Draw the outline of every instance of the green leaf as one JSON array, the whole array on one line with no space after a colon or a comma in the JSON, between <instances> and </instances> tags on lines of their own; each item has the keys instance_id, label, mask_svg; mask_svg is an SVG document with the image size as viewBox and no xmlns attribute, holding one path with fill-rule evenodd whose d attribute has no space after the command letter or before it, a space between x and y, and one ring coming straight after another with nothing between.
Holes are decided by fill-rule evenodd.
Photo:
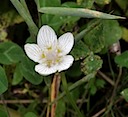
<instances>
[{"instance_id":1,"label":"green leaf","mask_svg":"<svg viewBox=\"0 0 128 117\"><path fill-rule=\"evenodd\" d=\"M28 112L23 116L26 117L36 117L38 116L34 113L32 112Z\"/></svg>"},{"instance_id":2,"label":"green leaf","mask_svg":"<svg viewBox=\"0 0 128 117\"><path fill-rule=\"evenodd\" d=\"M94 28L99 25L100 25L101 21L102 20L93 20L93 22L92 20L90 24L89 22L89 25L83 30L75 36L75 41L78 42L76 41L80 40Z\"/></svg>"},{"instance_id":3,"label":"green leaf","mask_svg":"<svg viewBox=\"0 0 128 117\"><path fill-rule=\"evenodd\" d=\"M11 108L8 108L8 106L6 111L5 107L2 105L0 105L0 117L5 117L9 117L9 116L10 115L10 117L17 117L22 117L19 112ZM8 115L7 111L8 110L9 113L10 114ZM5 116L5 114L6 114L6 115ZM2 116L2 115L3 115L4 116Z\"/></svg>"},{"instance_id":4,"label":"green leaf","mask_svg":"<svg viewBox=\"0 0 128 117\"><path fill-rule=\"evenodd\" d=\"M8 82L6 74L3 68L0 66L0 95L5 92L8 88Z\"/></svg>"},{"instance_id":5,"label":"green leaf","mask_svg":"<svg viewBox=\"0 0 128 117\"><path fill-rule=\"evenodd\" d=\"M86 0L82 1L81 5L85 8L91 9L93 6L93 4L95 0L87 0L85 1Z\"/></svg>"},{"instance_id":6,"label":"green leaf","mask_svg":"<svg viewBox=\"0 0 128 117\"><path fill-rule=\"evenodd\" d=\"M71 53L75 59L76 60L78 60L84 58L88 55L89 55L90 51L87 46L88 45L84 44L81 40L77 42L76 42L72 51L71 52Z\"/></svg>"},{"instance_id":7,"label":"green leaf","mask_svg":"<svg viewBox=\"0 0 128 117\"><path fill-rule=\"evenodd\" d=\"M19 60L20 62L23 58L24 53L23 50L20 48L21 47L16 44L12 42L2 42L4 43L0 43L0 63L3 64L7 64L7 65L19 62Z\"/></svg>"},{"instance_id":8,"label":"green leaf","mask_svg":"<svg viewBox=\"0 0 128 117\"><path fill-rule=\"evenodd\" d=\"M56 32L58 32L58 30L59 30L61 26L67 29L63 29L66 31L69 31L74 28L73 27L75 24L77 20L78 22L79 18L80 17L76 17L66 16L68 17L55 15L46 14L42 14L41 16L42 22L42 24L47 24L52 27L53 27ZM43 2L42 5L46 7L47 6L55 6L53 7L57 6L60 6L61 4L59 2L55 4L54 4L50 1L51 2L45 1L45 5ZM77 4L73 2L74 3L70 2L67 2L61 5L64 6L69 7L74 6L75 8L76 4L78 6ZM59 0L55 1L57 2ZM67 25L66 26L66 27L63 26ZM67 30L68 27L69 30Z\"/></svg>"},{"instance_id":9,"label":"green leaf","mask_svg":"<svg viewBox=\"0 0 128 117\"><path fill-rule=\"evenodd\" d=\"M127 88L125 89L121 92L121 94L128 103L128 88Z\"/></svg>"},{"instance_id":10,"label":"green leaf","mask_svg":"<svg viewBox=\"0 0 128 117\"><path fill-rule=\"evenodd\" d=\"M120 26L119 25L118 21L116 20L103 20L103 32L104 42L107 47L118 41L122 36L122 30Z\"/></svg>"},{"instance_id":11,"label":"green leaf","mask_svg":"<svg viewBox=\"0 0 128 117\"><path fill-rule=\"evenodd\" d=\"M96 0L94 1L98 4L105 5L110 3L112 1L110 0Z\"/></svg>"},{"instance_id":12,"label":"green leaf","mask_svg":"<svg viewBox=\"0 0 128 117\"><path fill-rule=\"evenodd\" d=\"M92 95L96 95L94 94L96 93L98 89L103 88L105 84L105 81L102 79L100 79L96 77L95 77L91 79L90 78L88 86L90 90L90 92Z\"/></svg>"},{"instance_id":13,"label":"green leaf","mask_svg":"<svg viewBox=\"0 0 128 117\"><path fill-rule=\"evenodd\" d=\"M65 116L66 108L65 102L63 100L59 100L57 103L56 112L56 117L64 117Z\"/></svg>"},{"instance_id":14,"label":"green leaf","mask_svg":"<svg viewBox=\"0 0 128 117\"><path fill-rule=\"evenodd\" d=\"M67 70L66 75L68 75L70 77L80 77L82 73L81 70L81 62L79 61L75 61L70 69ZM75 71L75 72L74 73L74 71Z\"/></svg>"},{"instance_id":15,"label":"green leaf","mask_svg":"<svg viewBox=\"0 0 128 117\"><path fill-rule=\"evenodd\" d=\"M95 77L91 79L90 79L88 83L89 90L92 95L94 95L96 93L97 89L95 82L96 81L96 77Z\"/></svg>"},{"instance_id":16,"label":"green leaf","mask_svg":"<svg viewBox=\"0 0 128 117\"><path fill-rule=\"evenodd\" d=\"M43 76L42 76L35 72L34 68L35 66L34 62L33 62L30 60L25 56L21 62L20 66L22 75L24 76L26 80L27 80L33 84L36 85L40 84L43 80Z\"/></svg>"},{"instance_id":17,"label":"green leaf","mask_svg":"<svg viewBox=\"0 0 128 117\"><path fill-rule=\"evenodd\" d=\"M84 38L84 42L87 44L91 51L95 52L93 53L98 53L99 52L103 49L104 45L103 31L103 27L102 23L101 23L97 25L87 33L85 34ZM91 20L93 21L89 22L87 28L93 23L97 21L95 20Z\"/></svg>"},{"instance_id":18,"label":"green leaf","mask_svg":"<svg viewBox=\"0 0 128 117\"><path fill-rule=\"evenodd\" d=\"M19 64L21 63L17 64L16 68L13 75L12 85L16 85L20 83L20 82L23 78L21 71L20 65Z\"/></svg>"},{"instance_id":19,"label":"green leaf","mask_svg":"<svg viewBox=\"0 0 128 117\"><path fill-rule=\"evenodd\" d=\"M48 25L52 27L57 31L59 28L63 23L63 19L61 17L57 16L54 17L53 15L43 14L41 14L41 18L42 24L50 24ZM61 5L61 1L59 0L49 0L51 1L47 0L39 0L40 6L41 7L53 7L60 6Z\"/></svg>"},{"instance_id":20,"label":"green leaf","mask_svg":"<svg viewBox=\"0 0 128 117\"><path fill-rule=\"evenodd\" d=\"M124 1L120 0L115 0L116 2L120 7L122 9L125 11L127 10L128 4L128 0L122 0Z\"/></svg>"},{"instance_id":21,"label":"green leaf","mask_svg":"<svg viewBox=\"0 0 128 117\"><path fill-rule=\"evenodd\" d=\"M97 89L98 88L103 88L105 84L105 81L102 79L98 79L97 77L96 82Z\"/></svg>"},{"instance_id":22,"label":"green leaf","mask_svg":"<svg viewBox=\"0 0 128 117\"><path fill-rule=\"evenodd\" d=\"M61 26L62 25L63 25L65 21L67 21L65 17L60 16L56 16L45 14L44 14L41 16L42 20L42 24L47 24L52 27L53 27L55 31L59 31L58 30Z\"/></svg>"},{"instance_id":23,"label":"green leaf","mask_svg":"<svg viewBox=\"0 0 128 117\"><path fill-rule=\"evenodd\" d=\"M8 117L7 113L3 110L0 110L0 117Z\"/></svg>"},{"instance_id":24,"label":"green leaf","mask_svg":"<svg viewBox=\"0 0 128 117\"><path fill-rule=\"evenodd\" d=\"M109 19L126 19L123 17L117 16L104 13L92 10L80 8L72 8L58 7L43 7L39 9L39 12L44 13L57 15L61 15L62 17L62 15L67 16L74 16L88 18L94 18Z\"/></svg>"},{"instance_id":25,"label":"green leaf","mask_svg":"<svg viewBox=\"0 0 128 117\"><path fill-rule=\"evenodd\" d=\"M128 41L128 29L124 27L122 27L122 31L123 35L122 33L122 39L124 39L127 43Z\"/></svg>"},{"instance_id":26,"label":"green leaf","mask_svg":"<svg viewBox=\"0 0 128 117\"><path fill-rule=\"evenodd\" d=\"M80 6L75 2L64 2L62 5L62 7L67 7L78 8Z\"/></svg>"},{"instance_id":27,"label":"green leaf","mask_svg":"<svg viewBox=\"0 0 128 117\"><path fill-rule=\"evenodd\" d=\"M123 52L122 54L115 57L115 61L119 66L128 68L128 51Z\"/></svg>"},{"instance_id":28,"label":"green leaf","mask_svg":"<svg viewBox=\"0 0 128 117\"><path fill-rule=\"evenodd\" d=\"M59 0L39 0L40 6L43 7L50 6L48 7L55 6L53 7L60 6L61 5L61 1Z\"/></svg>"},{"instance_id":29,"label":"green leaf","mask_svg":"<svg viewBox=\"0 0 128 117\"><path fill-rule=\"evenodd\" d=\"M90 89L90 93L93 95L97 92L97 88L94 84Z\"/></svg>"},{"instance_id":30,"label":"green leaf","mask_svg":"<svg viewBox=\"0 0 128 117\"><path fill-rule=\"evenodd\" d=\"M85 34L84 35L84 41L94 53L102 52L100 51L103 50L104 47L105 51L107 50L109 46L118 41L122 36L122 31L121 27L120 27L118 22L115 20L93 20L91 21L87 24L86 30L87 29L91 29L88 27L91 27L93 23L94 24L95 24L91 30L87 30Z\"/></svg>"},{"instance_id":31,"label":"green leaf","mask_svg":"<svg viewBox=\"0 0 128 117\"><path fill-rule=\"evenodd\" d=\"M99 56L95 55L92 53L86 58L85 58L83 62L82 63L82 70L84 73L85 74L89 74L94 72L98 72L96 71L99 70L102 66L103 61L102 60Z\"/></svg>"}]
</instances>

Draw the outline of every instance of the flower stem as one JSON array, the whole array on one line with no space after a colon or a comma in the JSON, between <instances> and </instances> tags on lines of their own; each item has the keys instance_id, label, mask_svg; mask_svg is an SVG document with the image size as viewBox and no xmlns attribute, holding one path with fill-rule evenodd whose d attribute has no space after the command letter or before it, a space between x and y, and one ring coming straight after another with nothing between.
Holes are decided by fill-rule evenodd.
<instances>
[{"instance_id":1,"label":"flower stem","mask_svg":"<svg viewBox=\"0 0 128 117\"><path fill-rule=\"evenodd\" d=\"M60 78L61 78L59 73L56 73L54 76L53 81L51 87L51 102L55 100L57 97L59 91L60 83ZM55 117L56 107L57 103L53 103L51 107L51 117Z\"/></svg>"},{"instance_id":2,"label":"flower stem","mask_svg":"<svg viewBox=\"0 0 128 117\"><path fill-rule=\"evenodd\" d=\"M77 113L79 117L83 117L82 113L80 111L75 102L72 98L72 96L71 96L68 88L66 79L65 74L66 73L62 73L61 78L62 76L62 83L67 96L67 98L71 101L69 101Z\"/></svg>"}]
</instances>

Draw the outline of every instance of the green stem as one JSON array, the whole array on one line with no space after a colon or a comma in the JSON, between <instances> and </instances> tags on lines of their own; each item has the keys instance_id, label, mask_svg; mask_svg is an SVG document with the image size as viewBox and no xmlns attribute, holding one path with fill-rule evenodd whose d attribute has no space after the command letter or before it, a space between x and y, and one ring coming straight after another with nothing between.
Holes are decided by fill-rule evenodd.
<instances>
[{"instance_id":1,"label":"green stem","mask_svg":"<svg viewBox=\"0 0 128 117\"><path fill-rule=\"evenodd\" d=\"M85 92L83 94L81 101L78 106L79 108L79 110L82 106L82 105L84 102L88 93L88 89L86 88ZM87 86L88 88L88 83Z\"/></svg>"},{"instance_id":2,"label":"green stem","mask_svg":"<svg viewBox=\"0 0 128 117\"><path fill-rule=\"evenodd\" d=\"M111 74L112 74L113 80L115 80L115 76L114 73L111 62L110 57L109 51L108 53L108 62Z\"/></svg>"},{"instance_id":3,"label":"green stem","mask_svg":"<svg viewBox=\"0 0 128 117\"><path fill-rule=\"evenodd\" d=\"M87 101L88 99L87 104L87 112L91 111L90 110L90 95L89 93L88 97Z\"/></svg>"},{"instance_id":4,"label":"green stem","mask_svg":"<svg viewBox=\"0 0 128 117\"><path fill-rule=\"evenodd\" d=\"M64 73L60 74L62 75L62 83L67 96L67 98L71 101L69 101L79 116L79 117L83 117L83 116L80 111L75 102L70 94L69 90L68 89L66 78Z\"/></svg>"},{"instance_id":5,"label":"green stem","mask_svg":"<svg viewBox=\"0 0 128 117\"><path fill-rule=\"evenodd\" d=\"M111 111L112 107L114 104L114 100L116 93L118 85L121 79L122 71L122 67L119 67L119 73L116 81L114 87L111 98L110 97L110 102L107 108L107 111L103 114L106 115Z\"/></svg>"}]
</instances>

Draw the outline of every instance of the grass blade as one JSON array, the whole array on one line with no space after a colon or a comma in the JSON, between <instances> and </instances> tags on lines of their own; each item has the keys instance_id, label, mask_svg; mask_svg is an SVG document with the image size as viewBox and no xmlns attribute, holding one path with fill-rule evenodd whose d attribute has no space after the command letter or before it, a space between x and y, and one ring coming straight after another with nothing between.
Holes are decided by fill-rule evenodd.
<instances>
[{"instance_id":1,"label":"grass blade","mask_svg":"<svg viewBox=\"0 0 128 117\"><path fill-rule=\"evenodd\" d=\"M42 8L41 9L40 7L39 12L44 13L58 15L73 16L81 17L86 18L93 18L108 19L125 19L125 17L123 17L107 14L108 13L104 13L97 11L92 10L81 8L72 8L58 7L44 7Z\"/></svg>"},{"instance_id":2,"label":"grass blade","mask_svg":"<svg viewBox=\"0 0 128 117\"><path fill-rule=\"evenodd\" d=\"M75 102L70 94L69 90L68 89L66 78L64 73L63 72L61 76L62 76L61 80L62 78L62 83L65 91L68 99L71 104L77 113L79 117L83 117L83 116L80 111Z\"/></svg>"},{"instance_id":3,"label":"grass blade","mask_svg":"<svg viewBox=\"0 0 128 117\"><path fill-rule=\"evenodd\" d=\"M21 16L23 17L29 28L31 35L36 36L38 31L38 27L36 25L33 21L30 15L26 9L27 8L23 8L25 7L18 1L20 0L10 0Z\"/></svg>"}]
</instances>

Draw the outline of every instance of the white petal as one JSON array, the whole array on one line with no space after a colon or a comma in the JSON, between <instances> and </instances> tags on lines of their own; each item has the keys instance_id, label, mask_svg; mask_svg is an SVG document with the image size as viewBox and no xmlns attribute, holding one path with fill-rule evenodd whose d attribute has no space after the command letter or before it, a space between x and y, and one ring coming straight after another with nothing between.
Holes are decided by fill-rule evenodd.
<instances>
[{"instance_id":1,"label":"white petal","mask_svg":"<svg viewBox=\"0 0 128 117\"><path fill-rule=\"evenodd\" d=\"M58 42L58 46L60 50L61 52L62 50L63 55L64 55L68 54L71 50L73 46L74 42L74 38L72 34L73 33L67 33L63 34L63 35L59 37Z\"/></svg>"},{"instance_id":2,"label":"white petal","mask_svg":"<svg viewBox=\"0 0 128 117\"><path fill-rule=\"evenodd\" d=\"M41 59L42 52L40 48L37 44L25 44L24 48L26 53L29 58L35 62L39 62Z\"/></svg>"},{"instance_id":3,"label":"white petal","mask_svg":"<svg viewBox=\"0 0 128 117\"><path fill-rule=\"evenodd\" d=\"M56 72L57 71L56 66L49 67L48 68L46 64L39 64L35 66L35 71L42 75L47 76L45 75L49 75Z\"/></svg>"},{"instance_id":4,"label":"white petal","mask_svg":"<svg viewBox=\"0 0 128 117\"><path fill-rule=\"evenodd\" d=\"M63 57L62 62L59 63L61 64L58 64L57 68L58 72L68 69L72 64L74 60L74 59L71 55L67 55Z\"/></svg>"},{"instance_id":5,"label":"white petal","mask_svg":"<svg viewBox=\"0 0 128 117\"><path fill-rule=\"evenodd\" d=\"M56 48L57 41L57 37L53 29L50 27L46 25L45 25L41 27L38 33L37 39L37 43L40 47L40 48L44 50L45 49L50 47L54 47L55 46Z\"/></svg>"}]
</instances>

